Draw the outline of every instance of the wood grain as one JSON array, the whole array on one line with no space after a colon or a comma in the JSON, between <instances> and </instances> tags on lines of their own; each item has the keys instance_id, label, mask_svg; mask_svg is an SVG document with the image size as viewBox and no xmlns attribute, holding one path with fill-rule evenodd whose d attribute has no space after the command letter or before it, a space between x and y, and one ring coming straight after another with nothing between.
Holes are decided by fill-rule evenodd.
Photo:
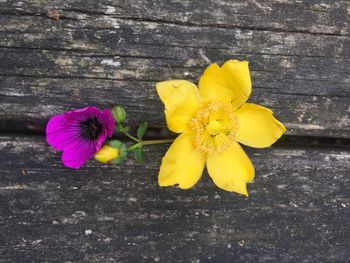
<instances>
[{"instance_id":1,"label":"wood grain","mask_svg":"<svg viewBox=\"0 0 350 263\"><path fill-rule=\"evenodd\" d=\"M154 86L157 81L182 78L197 82L202 71L211 62L223 63L227 59L235 58L250 60L254 87L253 101L272 108L279 119L286 123L290 135L329 136L347 138L350 134L349 92L350 40L347 27L346 2L315 1L311 3L299 2L294 5L283 2L272 1L261 3L254 1L221 2L209 1L205 3L208 9L216 7L217 12L206 12L200 2L183 2L179 3L146 1L117 2L99 1L65 1L50 3L40 1L4 2L0 17L0 79L1 119L21 120L31 118L46 119L53 114L91 104L108 107L118 104L126 106L133 117L132 124L147 119L155 126L164 126L161 104L155 95ZM45 12L56 8L60 14L60 20L50 19ZM247 27L248 18L240 19L248 11L255 14L252 25ZM186 18L180 16L187 8ZM286 20L280 18L288 13ZM274 18L282 22L274 23Z\"/></svg>"},{"instance_id":2,"label":"wood grain","mask_svg":"<svg viewBox=\"0 0 350 263\"><path fill-rule=\"evenodd\" d=\"M69 170L61 165L58 154L49 149L43 137L24 137L2 136L0 140L0 166L2 170L0 182L0 221L1 225L0 240L0 260L11 259L18 262L55 260L59 261L120 262L230 262L234 261L255 262L277 261L282 262L291 262L298 259L304 262L345 262L349 257L349 215L350 197L349 164L350 152L340 148L276 148L255 150L247 149L256 169L256 179L249 186L250 198L218 190L206 173L195 188L186 191L174 188L161 188L157 186L156 177L161 158L167 146L147 148L145 165L138 165L131 161L120 167L112 167L90 162L79 171Z\"/></svg>"},{"instance_id":3,"label":"wood grain","mask_svg":"<svg viewBox=\"0 0 350 263\"><path fill-rule=\"evenodd\" d=\"M136 81L104 80L96 79L54 78L8 77L3 77L2 82L3 87L0 91L0 95L3 101L0 105L0 119L30 120L44 120L51 116L65 111L90 105L96 105L101 108L112 107L117 104L125 106L129 115L128 122L134 126L145 120L149 121L153 127L164 126L163 106L156 94L153 81ZM274 110L276 117L286 124L289 134L296 135L319 135L349 138L349 127L348 97L335 97L284 94L275 90L255 88L250 101L261 104ZM320 114L326 110L327 114Z\"/></svg>"},{"instance_id":4,"label":"wood grain","mask_svg":"<svg viewBox=\"0 0 350 263\"><path fill-rule=\"evenodd\" d=\"M127 19L158 21L162 23L173 23L206 26L251 28L255 30L294 31L323 34L332 34L345 35L349 34L349 18L347 9L349 4L347 0L312 0L289 1L271 0L267 1L251 0L220 1L212 0L200 1L202 0L166 1L156 0L152 1L142 0L113 1L107 0L96 1L92 0L71 0L67 1L61 0L55 1L33 0L18 1L4 0L0 2L0 13L5 14L23 14L46 15L49 10L55 10L59 11L61 19L81 17L85 15L98 14ZM77 13L75 16L71 14Z\"/></svg>"}]
</instances>

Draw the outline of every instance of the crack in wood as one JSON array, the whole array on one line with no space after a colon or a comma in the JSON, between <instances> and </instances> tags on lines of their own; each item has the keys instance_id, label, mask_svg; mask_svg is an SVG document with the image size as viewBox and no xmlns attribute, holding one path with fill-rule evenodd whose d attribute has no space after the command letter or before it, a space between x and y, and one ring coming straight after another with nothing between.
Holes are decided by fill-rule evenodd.
<instances>
[{"instance_id":1,"label":"crack in wood","mask_svg":"<svg viewBox=\"0 0 350 263\"><path fill-rule=\"evenodd\" d=\"M284 135L281 139L274 144L274 146L288 147L297 146L301 146L310 147L314 146L321 147L333 147L350 148L350 138L343 138L320 136L311 136L289 135ZM43 136L45 133L45 128L47 120L18 121L18 120L0 120L0 135L6 136L7 135L22 135L26 136L28 135ZM171 132L165 127L149 127L147 132L144 137L145 140L159 139L176 138L178 135ZM115 132L112 138L124 140L129 139L121 133ZM137 126L130 125L130 132L136 134Z\"/></svg>"}]
</instances>

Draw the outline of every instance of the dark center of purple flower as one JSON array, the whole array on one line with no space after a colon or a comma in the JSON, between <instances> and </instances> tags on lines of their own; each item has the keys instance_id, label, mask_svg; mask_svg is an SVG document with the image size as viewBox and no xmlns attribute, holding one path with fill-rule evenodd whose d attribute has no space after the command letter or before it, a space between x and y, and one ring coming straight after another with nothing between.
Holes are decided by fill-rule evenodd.
<instances>
[{"instance_id":1,"label":"dark center of purple flower","mask_svg":"<svg viewBox=\"0 0 350 263\"><path fill-rule=\"evenodd\" d=\"M96 117L92 117L83 122L80 123L80 133L82 138L89 140L95 140L98 138L102 131L102 126L101 124Z\"/></svg>"}]
</instances>

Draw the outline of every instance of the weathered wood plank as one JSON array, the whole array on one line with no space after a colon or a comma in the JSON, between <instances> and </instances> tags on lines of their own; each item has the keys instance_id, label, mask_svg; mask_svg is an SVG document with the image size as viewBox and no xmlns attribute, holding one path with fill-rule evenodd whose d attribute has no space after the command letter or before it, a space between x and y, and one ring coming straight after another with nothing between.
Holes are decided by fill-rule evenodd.
<instances>
[{"instance_id":1,"label":"weathered wood plank","mask_svg":"<svg viewBox=\"0 0 350 263\"><path fill-rule=\"evenodd\" d=\"M216 189L206 174L194 189L185 191L174 188L158 188L156 177L161 158L167 147L162 146L148 148L144 167L129 161L122 167L108 167L91 162L79 171L68 170L59 163L59 156L46 146L44 137L20 137L2 136L0 140L0 165L2 169L0 183L0 260L5 261L10 258L16 262L35 261L89 261L148 262L152 261L167 262L228 262L236 261L253 262L277 261L282 262L345 262L350 256L348 248L350 244L349 231L350 182L349 173L350 152L342 149L303 148L248 150L257 171L255 182L249 186L250 197L246 198Z\"/></svg>"},{"instance_id":2,"label":"weathered wood plank","mask_svg":"<svg viewBox=\"0 0 350 263\"><path fill-rule=\"evenodd\" d=\"M59 1L29 0L19 2L15 1L4 0L0 2L0 14L18 13L46 15L48 11L54 9L58 10L62 18L72 18L81 17L85 14L92 14L107 15L120 18L128 18L140 20L160 21L163 23L176 23L193 25L223 27L234 27L288 31L297 31L324 34L332 34L345 35L349 34L349 30L348 1L344 0L283 1L277 0L262 1L250 0L221 1L211 0L203 1L199 0L189 1L153 1L143 0L111 1L107 0L97 1L90 0L86 1L82 0ZM78 13L76 17L72 11Z\"/></svg>"},{"instance_id":3,"label":"weathered wood plank","mask_svg":"<svg viewBox=\"0 0 350 263\"><path fill-rule=\"evenodd\" d=\"M6 15L0 16L2 26L0 30L0 46L9 47L0 49L1 109L0 118L45 118L55 113L89 104L108 106L115 103L121 103L132 108L135 122L146 117L141 112L148 110L147 118L157 126L164 125L160 102L155 103L154 83L159 80L182 78L197 81L204 67L211 62L222 62L233 57L251 61L252 76L255 88L253 100L273 108L280 119L287 123L290 134L303 135L350 137L349 132L350 123L348 103L350 89L349 70L350 38L342 36L329 36L299 33L262 31L169 24L157 22L137 21L93 14L86 14L73 20L67 19L55 21L43 16L20 16ZM33 105L29 99L41 103ZM85 81L82 78L99 79ZM322 114L326 109L329 115Z\"/></svg>"},{"instance_id":4,"label":"weathered wood plank","mask_svg":"<svg viewBox=\"0 0 350 263\"><path fill-rule=\"evenodd\" d=\"M147 120L155 127L165 126L163 107L155 91L155 81L127 81L96 79L48 78L14 77L2 77L0 84L0 119L23 120L43 120L54 114L89 105L96 105L101 108L106 107L110 108L118 104L125 106L129 115L129 124L136 125L143 121ZM305 95L300 94L296 95L281 91L257 87L253 93L250 101L264 105L274 110L277 117L286 124L289 134L297 135L330 136L346 138L350 137L349 114L348 109L349 97ZM181 72L177 71L177 77L181 77ZM176 71L169 70L169 76Z\"/></svg>"},{"instance_id":5,"label":"weathered wood plank","mask_svg":"<svg viewBox=\"0 0 350 263\"><path fill-rule=\"evenodd\" d=\"M194 50L198 53L200 49L208 49L213 52L222 49L230 53L276 54L285 55L350 58L350 38L347 36L323 35L292 32L279 32L263 30L228 28L171 24L158 22L138 21L127 19L120 19L108 16L98 15L86 15L74 20L69 19L53 20L45 16L28 16L2 15L0 19L1 24L0 33L0 46L7 47L24 47L46 49L73 49L93 51L98 53L119 54L123 53L137 55L146 51L142 50L142 46L148 46L148 53L151 54L159 49L159 55L169 57L186 56L188 52L183 54L171 52L162 52L163 46L173 48ZM208 58L201 61L207 62Z\"/></svg>"},{"instance_id":6,"label":"weathered wood plank","mask_svg":"<svg viewBox=\"0 0 350 263\"><path fill-rule=\"evenodd\" d=\"M221 63L226 60L232 58L244 59L250 61L250 66L255 86L265 88L278 89L283 93L328 96L350 97L350 81L348 77L350 73L350 59L326 57L310 57L269 54L255 54L247 53L231 54L224 50L207 51L207 61L203 61L199 50L185 54L163 57L143 47L148 52L148 56L118 55L111 55L81 51L71 51L0 48L0 75L6 75L39 77L78 78L90 78L124 80L157 81L164 79L178 78L197 79L211 61ZM180 53L181 49L173 50L171 48L167 51ZM159 50L166 51L167 47Z\"/></svg>"}]
</instances>

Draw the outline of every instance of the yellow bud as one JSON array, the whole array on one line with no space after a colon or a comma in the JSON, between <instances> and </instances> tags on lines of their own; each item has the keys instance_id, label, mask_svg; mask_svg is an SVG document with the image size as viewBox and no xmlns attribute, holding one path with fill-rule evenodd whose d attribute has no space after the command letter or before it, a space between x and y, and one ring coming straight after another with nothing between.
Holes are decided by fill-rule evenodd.
<instances>
[{"instance_id":1,"label":"yellow bud","mask_svg":"<svg viewBox=\"0 0 350 263\"><path fill-rule=\"evenodd\" d=\"M119 150L111 147L107 145L104 145L95 155L95 160L96 160L102 163L106 163L114 159L118 158L119 154Z\"/></svg>"}]
</instances>

